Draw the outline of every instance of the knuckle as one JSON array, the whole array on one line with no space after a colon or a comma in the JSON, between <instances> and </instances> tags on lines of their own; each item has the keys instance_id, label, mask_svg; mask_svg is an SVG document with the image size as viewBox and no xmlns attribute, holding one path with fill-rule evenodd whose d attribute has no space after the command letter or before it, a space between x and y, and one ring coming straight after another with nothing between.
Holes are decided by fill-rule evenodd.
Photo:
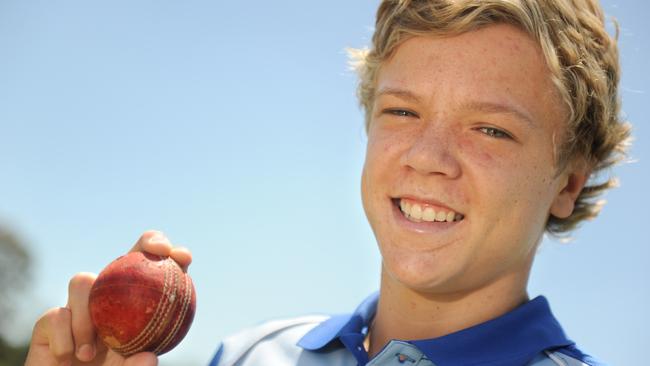
<instances>
[{"instance_id":1,"label":"knuckle","mask_svg":"<svg viewBox=\"0 0 650 366\"><path fill-rule=\"evenodd\" d=\"M53 322L55 317L57 317L59 312L59 308L50 308L41 315L37 320L34 326L33 331L34 334L42 332L48 328Z\"/></svg>"},{"instance_id":2,"label":"knuckle","mask_svg":"<svg viewBox=\"0 0 650 366\"><path fill-rule=\"evenodd\" d=\"M74 349L73 341L66 336L66 334L70 334L64 329L71 329L71 313L68 308L60 307L58 308L53 308L47 311L45 316L49 323L51 338L49 344L51 354L60 361L64 361L70 358L73 354L73 347ZM54 331L55 329L63 330L65 331Z\"/></svg>"},{"instance_id":3,"label":"knuckle","mask_svg":"<svg viewBox=\"0 0 650 366\"><path fill-rule=\"evenodd\" d=\"M50 353L52 354L59 364L64 364L64 361L71 360L74 355L72 346L66 346L54 344L50 344Z\"/></svg>"},{"instance_id":4,"label":"knuckle","mask_svg":"<svg viewBox=\"0 0 650 366\"><path fill-rule=\"evenodd\" d=\"M142 241L146 241L152 237L158 235L163 235L162 231L156 230L147 230L141 235L140 240Z\"/></svg>"},{"instance_id":5,"label":"knuckle","mask_svg":"<svg viewBox=\"0 0 650 366\"><path fill-rule=\"evenodd\" d=\"M53 308L49 310L46 314L49 322L53 328L57 328L70 327L71 323L71 313L70 309L63 307L59 307L57 308Z\"/></svg>"},{"instance_id":6,"label":"knuckle","mask_svg":"<svg viewBox=\"0 0 650 366\"><path fill-rule=\"evenodd\" d=\"M59 363L63 363L63 362L72 358L73 356L73 347L67 347L62 345L52 344L50 346L50 351L52 355L56 358Z\"/></svg>"}]
</instances>

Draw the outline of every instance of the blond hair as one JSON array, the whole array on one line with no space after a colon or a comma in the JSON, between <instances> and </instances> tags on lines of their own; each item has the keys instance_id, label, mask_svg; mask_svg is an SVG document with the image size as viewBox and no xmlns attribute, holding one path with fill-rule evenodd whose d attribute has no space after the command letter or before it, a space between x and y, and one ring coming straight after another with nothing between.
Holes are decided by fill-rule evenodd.
<instances>
[{"instance_id":1,"label":"blond hair","mask_svg":"<svg viewBox=\"0 0 650 366\"><path fill-rule=\"evenodd\" d=\"M565 137L556 155L557 171L562 171L570 162L579 161L586 163L594 177L621 160L625 153L630 130L629 125L621 120L618 84L620 75L616 37L612 37L606 32L603 12L597 0L383 0L379 6L371 49L351 50L351 57L360 79L358 90L359 101L364 110L367 130L372 114L378 72L382 63L388 59L402 42L414 36L446 36L459 34L497 23L505 23L517 26L538 42L543 52L554 83L569 112ZM557 235L569 232L583 220L594 218L600 212L603 202L596 200L604 191L616 185L615 178L608 178L601 182L589 181L578 196L573 213L567 218L548 217L546 232Z\"/></svg>"}]
</instances>

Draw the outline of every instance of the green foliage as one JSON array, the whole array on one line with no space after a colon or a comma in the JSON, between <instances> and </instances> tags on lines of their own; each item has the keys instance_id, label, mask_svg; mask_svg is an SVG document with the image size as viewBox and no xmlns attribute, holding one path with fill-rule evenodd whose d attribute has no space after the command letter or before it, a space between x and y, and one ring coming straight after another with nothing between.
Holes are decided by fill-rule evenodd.
<instances>
[{"instance_id":1,"label":"green foliage","mask_svg":"<svg viewBox=\"0 0 650 366\"><path fill-rule=\"evenodd\" d=\"M11 318L11 314L16 305L15 302L19 294L24 291L30 278L31 261L29 253L21 241L12 233L0 225L0 311L3 315L0 319L0 331L4 331L7 326L7 321Z\"/></svg>"},{"instance_id":2,"label":"green foliage","mask_svg":"<svg viewBox=\"0 0 650 366\"><path fill-rule=\"evenodd\" d=\"M28 344L22 345L15 347L10 345L0 336L0 366L20 366L24 364L28 350Z\"/></svg>"},{"instance_id":3,"label":"green foliage","mask_svg":"<svg viewBox=\"0 0 650 366\"><path fill-rule=\"evenodd\" d=\"M3 315L0 319L0 331L6 331L7 324L8 320L12 319L11 314L16 306L15 301L17 295L24 291L27 284L30 278L30 258L29 253L25 248L21 241L16 238L11 232L0 226L0 311ZM19 366L24 364L28 350L28 344L16 346L10 345L0 334L0 366Z\"/></svg>"}]
</instances>

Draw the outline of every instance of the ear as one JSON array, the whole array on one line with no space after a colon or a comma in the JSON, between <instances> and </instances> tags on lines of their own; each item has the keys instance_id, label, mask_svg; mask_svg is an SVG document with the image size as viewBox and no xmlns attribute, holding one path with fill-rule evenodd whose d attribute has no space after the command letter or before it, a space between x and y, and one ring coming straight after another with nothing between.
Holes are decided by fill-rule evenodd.
<instances>
[{"instance_id":1,"label":"ear","mask_svg":"<svg viewBox=\"0 0 650 366\"><path fill-rule=\"evenodd\" d=\"M576 169L573 171L563 174L561 188L551 206L550 213L557 218L567 218L572 214L574 209L576 200L581 192L589 177L590 172L585 169Z\"/></svg>"}]
</instances>

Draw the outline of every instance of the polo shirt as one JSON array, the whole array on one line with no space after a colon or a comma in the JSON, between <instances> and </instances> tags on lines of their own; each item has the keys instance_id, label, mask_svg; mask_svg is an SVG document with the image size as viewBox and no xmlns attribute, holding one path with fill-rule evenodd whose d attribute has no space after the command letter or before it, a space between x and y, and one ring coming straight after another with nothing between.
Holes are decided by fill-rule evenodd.
<instances>
[{"instance_id":1,"label":"polo shirt","mask_svg":"<svg viewBox=\"0 0 650 366\"><path fill-rule=\"evenodd\" d=\"M229 337L223 341L209 366L242 366L275 365L300 366L469 366L477 365L496 366L605 366L578 349L573 341L567 338L559 323L553 315L547 300L540 296L499 317L478 325L438 338L418 340L392 340L376 355L370 359L362 344L376 310L379 294L374 293L361 303L352 314L331 316L312 316L267 322Z\"/></svg>"}]
</instances>

